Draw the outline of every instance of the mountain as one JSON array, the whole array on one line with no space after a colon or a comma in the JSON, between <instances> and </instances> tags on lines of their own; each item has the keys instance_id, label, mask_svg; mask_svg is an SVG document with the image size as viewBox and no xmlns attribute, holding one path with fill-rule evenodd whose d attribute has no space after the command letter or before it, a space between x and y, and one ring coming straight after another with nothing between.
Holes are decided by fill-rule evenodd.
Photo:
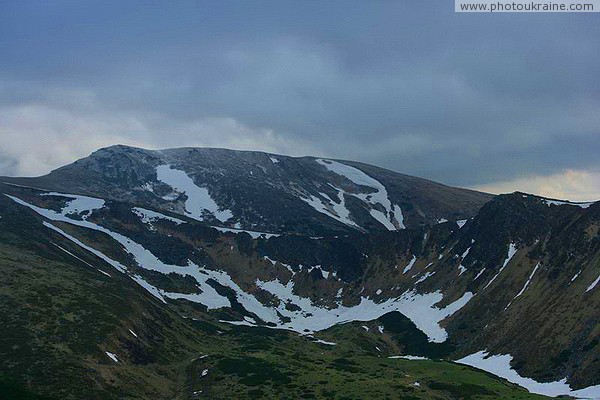
<instances>
[{"instance_id":1,"label":"mountain","mask_svg":"<svg viewBox=\"0 0 600 400\"><path fill-rule=\"evenodd\" d=\"M88 157L38 178L2 178L3 181L69 193L83 194L102 198L142 204L162 211L171 211L220 226L276 233L297 233L313 235L392 230L437 223L441 220L459 220L471 217L491 196L480 192L450 187L423 179L409 176L361 163L305 157L299 158L256 152L206 148L185 148L153 151L119 145L98 150Z\"/></svg>"},{"instance_id":2,"label":"mountain","mask_svg":"<svg viewBox=\"0 0 600 400\"><path fill-rule=\"evenodd\" d=\"M113 146L41 178L7 179L0 186L0 215L1 321L6 334L0 336L0 390L19 393L19 397L94 398L404 398L539 398L506 379L535 393L597 398L600 388L600 202L576 204L523 193L491 196L451 188L357 163L210 149L179 149L156 152ZM251 219L259 196L271 186L278 195L264 212L264 221ZM307 204L325 200L326 186L332 189L329 215ZM468 213L456 203L487 199ZM268 162L284 171L258 174ZM400 207L406 229L400 229L395 206ZM305 212L309 222L294 220L294 212ZM287 179L295 191L274 185ZM397 229L385 229L384 218ZM407 193L410 203L395 193ZM434 207L426 203L437 195ZM406 192L395 192L404 183Z\"/></svg>"},{"instance_id":3,"label":"mountain","mask_svg":"<svg viewBox=\"0 0 600 400\"><path fill-rule=\"evenodd\" d=\"M374 326L370 331L351 336L361 342L341 341L337 344L283 330L233 325L218 321L232 311L213 309L209 312L198 303L167 298L165 303L142 281L115 268L116 264L84 246L82 240L110 254L111 242L101 234L94 239L94 231L87 231L77 239L50 228L50 223L71 231L68 224L49 222L5 196L0 196L0 278L2 290L0 305L2 330L0 337L0 399L168 399L343 398L401 397L416 399L462 397L532 399L540 398L504 381L470 368L440 361L392 359L373 354L376 345L389 353L377 328L382 322L360 323ZM228 233L223 237L208 229L202 236L208 241L233 240ZM176 290L177 277L155 276L172 290ZM228 297L229 291L212 281L215 289ZM164 223L158 220L153 223L157 231L162 231ZM348 334L356 330L354 326L340 325ZM183 291L185 282L180 281L178 290Z\"/></svg>"}]
</instances>

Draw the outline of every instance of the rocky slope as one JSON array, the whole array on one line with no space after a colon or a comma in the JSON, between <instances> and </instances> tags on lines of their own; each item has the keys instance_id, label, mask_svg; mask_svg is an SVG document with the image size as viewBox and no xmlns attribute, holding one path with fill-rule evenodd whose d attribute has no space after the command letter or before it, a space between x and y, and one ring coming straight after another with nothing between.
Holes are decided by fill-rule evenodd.
<instances>
[{"instance_id":1,"label":"rocky slope","mask_svg":"<svg viewBox=\"0 0 600 400\"><path fill-rule=\"evenodd\" d=\"M94 190L107 198L52 192L6 184L0 185L0 230L12 248L13 259L0 262L9 270L18 266L19 252L31 252L41 264L59 254L104 279L129 288L169 315L162 317L167 325L198 319L218 326L217 331L236 330L231 340L243 340L240 332L286 332L290 340L305 340L315 335L339 357L348 360L350 356L388 357L401 355L456 360L488 370L540 393L591 396L600 390L600 204L572 204L519 193L494 197L468 219L440 223L418 224L401 230L372 229L358 217L360 212L345 214L358 228L318 211L307 230L311 235L259 233L220 227L212 228L229 209L234 219L238 209L218 207L210 213L193 214L194 187L174 188L182 183L160 174L177 168L175 159L138 160L163 154L132 149L140 165L127 170L131 157L110 158L110 165L121 165L114 171L140 171L147 166L147 176L133 183L116 183L111 190L106 171ZM306 162L325 176L351 165L369 173L367 177L342 171L365 185L344 189L343 202L355 197L366 215L395 219L394 206L401 204L406 221L409 209L390 195L392 189L382 173L376 182L384 182L389 204L381 196L374 202L377 187L367 166L312 159L292 159L288 162ZM60 169L48 177L18 182L89 193L89 167L75 167L76 163L66 168L73 181L53 181L53 174L69 175ZM127 185L146 185L149 181L153 191L142 189L124 200ZM335 364L343 370L360 370L363 361ZM72 319L85 313L85 306L69 314ZM130 350L120 343L118 348L132 361ZM246 157L273 157L258 153L241 153ZM33 328L20 326L17 318L12 325L29 332ZM371 197L363 197L359 190L370 188ZM36 292L45 293L49 285L35 287ZM17 231L29 239L11 239ZM219 199L215 192L209 191L210 199ZM327 186L340 188L345 181ZM93 162L97 156L79 162Z\"/></svg>"},{"instance_id":2,"label":"rocky slope","mask_svg":"<svg viewBox=\"0 0 600 400\"><path fill-rule=\"evenodd\" d=\"M357 231L393 230L435 223L440 220L452 220L470 218L491 196L483 193L451 187L361 163L319 159L311 157L298 158L255 152L202 148L187 148L153 151L124 146L113 146L96 151L90 156L58 169L45 176L37 178L0 178L0 180L41 188L142 204L158 209L179 213L217 225L277 233L290 232L318 235L326 233L346 233Z\"/></svg>"},{"instance_id":3,"label":"rocky slope","mask_svg":"<svg viewBox=\"0 0 600 400\"><path fill-rule=\"evenodd\" d=\"M124 273L114 267L119 265L103 256L105 252L134 269L134 264L123 250L104 235L46 219L2 194L0 198L0 320L0 399L200 399L359 398L452 399L458 397L532 399L542 398L507 382L476 370L447 362L384 358L396 349L385 345L390 341L375 328L388 321L371 321L372 329L368 332L351 324L338 325L337 343L283 330L238 326L218 321L245 312L236 306L210 310L198 303L164 296L166 303L153 291L130 271ZM176 276L152 275L147 265L137 271L157 284L178 292L197 290L193 283L179 281ZM198 237L222 251L236 238L196 226ZM124 204L111 203L109 213L115 212L133 228L139 221L132 218L127 221ZM39 194L2 187L2 191L34 201ZM156 219L152 225L159 233L169 224ZM228 297L230 291L212 282L216 290ZM50 223L74 234L76 238L50 227ZM57 209L48 196L44 196L45 205ZM161 258L175 257L175 253L162 251ZM149 233L138 232L137 241ZM109 216L101 217L108 224ZM384 353L374 350L377 345Z\"/></svg>"}]
</instances>

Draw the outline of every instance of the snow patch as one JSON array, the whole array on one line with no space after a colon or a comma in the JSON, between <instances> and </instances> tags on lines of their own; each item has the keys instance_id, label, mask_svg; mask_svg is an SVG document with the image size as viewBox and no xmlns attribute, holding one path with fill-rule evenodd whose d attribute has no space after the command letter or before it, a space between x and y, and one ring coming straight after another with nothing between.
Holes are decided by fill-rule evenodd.
<instances>
[{"instance_id":1,"label":"snow patch","mask_svg":"<svg viewBox=\"0 0 600 400\"><path fill-rule=\"evenodd\" d=\"M566 382L566 378L557 381L545 383L541 383L529 378L524 377L518 374L511 366L512 357L510 354L498 355L491 355L485 350L483 350L465 357L455 362L458 363L472 366L483 370L505 379L522 387L526 388L529 392L553 397L561 395L567 395L579 398L587 398L596 399L600 398L600 385L592 386L587 388L576 390L572 390Z\"/></svg>"},{"instance_id":2,"label":"snow patch","mask_svg":"<svg viewBox=\"0 0 600 400\"><path fill-rule=\"evenodd\" d=\"M330 201L326 204L320 199L312 195L308 198L300 197L300 199L307 203L315 210L341 222L351 227L360 228L355 222L350 219L350 211L345 207L344 192L338 192L338 196L340 200L340 204L331 200L328 196L324 196Z\"/></svg>"},{"instance_id":3,"label":"snow patch","mask_svg":"<svg viewBox=\"0 0 600 400\"><path fill-rule=\"evenodd\" d=\"M415 283L415 285L424 281L436 273L438 271L434 271L432 272L428 271L418 279Z\"/></svg>"},{"instance_id":4,"label":"snow patch","mask_svg":"<svg viewBox=\"0 0 600 400\"><path fill-rule=\"evenodd\" d=\"M483 268L482 270L478 272L479 273L475 276L474 280L478 279L481 275L485 272L486 268Z\"/></svg>"},{"instance_id":5,"label":"snow patch","mask_svg":"<svg viewBox=\"0 0 600 400\"><path fill-rule=\"evenodd\" d=\"M148 225L151 230L156 230L152 223L161 220L166 220L174 223L178 225L185 223L183 220L165 215L154 211L149 210L139 207L134 207L131 211L135 214L140 218L142 222Z\"/></svg>"},{"instance_id":6,"label":"snow patch","mask_svg":"<svg viewBox=\"0 0 600 400\"><path fill-rule=\"evenodd\" d=\"M355 197L372 206L379 204L386 210L382 211L371 207L370 211L370 215L389 230L405 229L404 218L401 210L398 205L393 205L389 198L385 186L359 169L332 160L317 159L316 162L322 165L328 170L338 175L345 177L356 185L369 187L375 189L375 193L349 193L339 189L339 191Z\"/></svg>"},{"instance_id":7,"label":"snow patch","mask_svg":"<svg viewBox=\"0 0 600 400\"><path fill-rule=\"evenodd\" d=\"M224 222L233 217L232 213L229 209L220 210L219 207L209 194L208 189L197 186L194 182L191 177L187 175L184 171L171 168L169 165L161 165L156 168L157 178L160 181L172 187L174 191L181 193L185 193L187 197L185 204L185 212L190 217L202 221L204 220L203 214L206 212L213 214L219 221Z\"/></svg>"},{"instance_id":8,"label":"snow patch","mask_svg":"<svg viewBox=\"0 0 600 400\"><path fill-rule=\"evenodd\" d=\"M540 265L540 263L538 263L530 275L522 288L519 292L508 304L505 308L505 310L509 308L509 307L515 299L522 295L528 287L534 275L538 269Z\"/></svg>"},{"instance_id":9,"label":"snow patch","mask_svg":"<svg viewBox=\"0 0 600 400\"><path fill-rule=\"evenodd\" d=\"M468 254L471 248L472 247L468 247L463 253L461 256L461 262L458 268L459 270L459 276L466 272L467 270L462 263Z\"/></svg>"},{"instance_id":10,"label":"snow patch","mask_svg":"<svg viewBox=\"0 0 600 400\"><path fill-rule=\"evenodd\" d=\"M547 199L543 198L542 201L543 202L549 206L554 205L568 205L577 206L581 208L585 209L589 207L596 202L574 202L555 200Z\"/></svg>"},{"instance_id":11,"label":"snow patch","mask_svg":"<svg viewBox=\"0 0 600 400\"><path fill-rule=\"evenodd\" d=\"M70 235L53 225L45 221L42 223L46 227L55 231L79 246L95 255L103 260L112 266L120 272L126 272L126 267L104 255L104 254L86 245L80 241L76 238Z\"/></svg>"},{"instance_id":12,"label":"snow patch","mask_svg":"<svg viewBox=\"0 0 600 400\"><path fill-rule=\"evenodd\" d=\"M106 351L105 350L106 355L116 363L120 362L119 361L116 355L113 353Z\"/></svg>"},{"instance_id":13,"label":"snow patch","mask_svg":"<svg viewBox=\"0 0 600 400\"><path fill-rule=\"evenodd\" d=\"M39 194L42 196L54 196L63 197L71 199L61 210L61 213L66 215L71 214L83 214L81 218L85 219L95 210L100 209L105 205L105 201L101 199L85 196L67 194L55 192L47 192Z\"/></svg>"},{"instance_id":14,"label":"snow patch","mask_svg":"<svg viewBox=\"0 0 600 400\"><path fill-rule=\"evenodd\" d=\"M498 272L486 285L483 289L485 289L491 285L500 274L503 270L508 264L512 258L516 253L518 249L514 243L510 243L507 257L504 262L503 265Z\"/></svg>"},{"instance_id":15,"label":"snow patch","mask_svg":"<svg viewBox=\"0 0 600 400\"><path fill-rule=\"evenodd\" d=\"M395 356L390 356L387 358L392 359L397 359L416 360L429 360L429 358L420 356L406 355L399 355Z\"/></svg>"},{"instance_id":16,"label":"snow patch","mask_svg":"<svg viewBox=\"0 0 600 400\"><path fill-rule=\"evenodd\" d=\"M462 259L466 258L466 257L468 254L471 248L472 247L468 247L463 253L461 256Z\"/></svg>"},{"instance_id":17,"label":"snow patch","mask_svg":"<svg viewBox=\"0 0 600 400\"><path fill-rule=\"evenodd\" d=\"M253 231L234 228L230 228L214 226L210 226L213 228L221 232L228 233L248 233L254 239L262 237L269 239L268 238L280 236L280 234Z\"/></svg>"},{"instance_id":18,"label":"snow patch","mask_svg":"<svg viewBox=\"0 0 600 400\"><path fill-rule=\"evenodd\" d=\"M318 193L327 200L327 204L317 197L312 195L308 198L300 197L300 199L307 203L315 210L354 228L360 228L350 217L350 212L345 205L344 191L340 189L333 187L334 189L338 190L338 195L339 203L334 201L324 193Z\"/></svg>"},{"instance_id":19,"label":"snow patch","mask_svg":"<svg viewBox=\"0 0 600 400\"><path fill-rule=\"evenodd\" d=\"M371 299L363 297L358 305L350 307L339 305L335 308L329 309L316 306L310 299L301 297L293 293L294 283L291 281L284 285L276 279L272 281L264 282L257 279L255 284L262 289L272 294L280 300L280 304L274 309L268 309L274 316L270 321L282 328L302 332L306 330L313 332L326 329L337 324L353 321L368 321L373 320L388 312L397 311L405 315L422 331L428 336L429 341L436 342L446 341L447 333L438 323L455 312L467 303L474 295L470 292L465 293L461 298L444 308L438 308L434 306L444 298L440 291L424 294L418 294L414 290L406 292L396 299L389 299L380 303L376 303ZM282 323L276 315L276 311L286 317L290 318L290 322ZM289 303L296 305L301 310L297 311L288 310L285 305ZM246 308L251 312L257 313L262 310Z\"/></svg>"},{"instance_id":20,"label":"snow patch","mask_svg":"<svg viewBox=\"0 0 600 400\"><path fill-rule=\"evenodd\" d=\"M462 220L457 220L456 222L459 228L459 229L463 227L466 223L468 220L469 219L464 219Z\"/></svg>"},{"instance_id":21,"label":"snow patch","mask_svg":"<svg viewBox=\"0 0 600 400\"><path fill-rule=\"evenodd\" d=\"M394 207L394 216L396 219L398 223L400 229L406 229L406 227L404 223L404 217L401 210L400 206L399 206L395 204Z\"/></svg>"},{"instance_id":22,"label":"snow patch","mask_svg":"<svg viewBox=\"0 0 600 400\"><path fill-rule=\"evenodd\" d=\"M288 270L292 275L292 276L296 274L296 273L289 264L283 263L272 259L267 256L264 256L264 259L268 261L274 266L278 263L278 262ZM335 276L336 274L334 273L333 275Z\"/></svg>"},{"instance_id":23,"label":"snow patch","mask_svg":"<svg viewBox=\"0 0 600 400\"><path fill-rule=\"evenodd\" d=\"M321 339L314 339L313 341L316 343L318 343L332 346L337 345L337 343L323 340Z\"/></svg>"},{"instance_id":24,"label":"snow patch","mask_svg":"<svg viewBox=\"0 0 600 400\"><path fill-rule=\"evenodd\" d=\"M596 286L600 281L600 274L593 283L586 289L586 293L594 289Z\"/></svg>"},{"instance_id":25,"label":"snow patch","mask_svg":"<svg viewBox=\"0 0 600 400\"><path fill-rule=\"evenodd\" d=\"M416 256L413 256L409 263L406 265L403 271L403 275L404 274L410 270L413 266L415 263L417 259Z\"/></svg>"}]
</instances>

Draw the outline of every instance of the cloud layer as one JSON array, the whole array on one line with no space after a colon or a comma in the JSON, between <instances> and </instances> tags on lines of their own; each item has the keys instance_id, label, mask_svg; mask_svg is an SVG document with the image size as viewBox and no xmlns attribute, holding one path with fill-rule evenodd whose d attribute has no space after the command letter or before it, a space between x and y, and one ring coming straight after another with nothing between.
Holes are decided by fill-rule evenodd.
<instances>
[{"instance_id":1,"label":"cloud layer","mask_svg":"<svg viewBox=\"0 0 600 400\"><path fill-rule=\"evenodd\" d=\"M563 172L547 176L528 176L508 181L494 183L475 187L475 189L496 194L516 191L516 190L527 193L532 193L555 199L563 199L573 201L593 201L600 200L600 171L567 170Z\"/></svg>"},{"instance_id":2,"label":"cloud layer","mask_svg":"<svg viewBox=\"0 0 600 400\"><path fill-rule=\"evenodd\" d=\"M40 174L90 152L100 146L121 143L157 148L197 145L271 151L295 155L315 155L359 160L454 185L518 189L544 176L556 177L568 170L590 173L600 168L600 39L600 28L594 14L455 14L451 5L423 2L224 2L179 2L177 7L148 2L106 2L82 5L75 2L30 3L26 1L3 4L0 20L0 174L21 175ZM600 189L588 193L600 199Z\"/></svg>"}]
</instances>

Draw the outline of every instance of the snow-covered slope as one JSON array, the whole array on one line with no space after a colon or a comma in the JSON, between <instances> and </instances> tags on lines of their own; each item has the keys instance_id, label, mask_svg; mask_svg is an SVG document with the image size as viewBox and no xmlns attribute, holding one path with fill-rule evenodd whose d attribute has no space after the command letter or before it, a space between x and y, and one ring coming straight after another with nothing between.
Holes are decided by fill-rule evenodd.
<instances>
[{"instance_id":1,"label":"snow-covered slope","mask_svg":"<svg viewBox=\"0 0 600 400\"><path fill-rule=\"evenodd\" d=\"M377 302L367 297L360 296L360 304L348 307L339 303L332 307L321 307L313 303L310 298L304 298L294 293L294 282L290 279L285 286L276 279L264 282L257 279L256 286L278 298L280 306L275 308L262 304L257 298L241 289L225 271L206 269L189 260L186 266L171 265L164 263L148 250L130 238L87 220L88 215L104 206L103 201L89 197L51 192L40 196L51 196L66 202L59 212L36 206L15 196L7 195L13 201L29 208L50 221L58 221L104 233L119 243L127 253L131 255L138 267L163 274L175 274L185 277L193 277L199 293L185 293L169 292L154 286L122 264L90 246L85 245L53 224L45 222L45 226L57 232L113 265L117 271L129 274L134 281L165 303L165 298L182 299L201 304L209 309L232 307L228 298L218 293L207 281L211 279L234 292L236 300L250 313L275 327L294 330L298 332L312 332L326 329L336 324L352 321L367 321L375 319L388 312L399 311L408 316L418 328L425 332L432 342L444 342L448 333L438 324L445 318L457 311L471 299L473 293L466 293L459 299L444 308L434 306L443 300L441 292L418 294L415 290L407 291L398 297L382 302ZM185 222L147 210L140 211L137 207L131 210L138 215L142 212L142 221L148 224L152 220L162 219L178 225ZM72 218L73 213L82 218ZM250 325L254 323L244 322Z\"/></svg>"}]
</instances>

